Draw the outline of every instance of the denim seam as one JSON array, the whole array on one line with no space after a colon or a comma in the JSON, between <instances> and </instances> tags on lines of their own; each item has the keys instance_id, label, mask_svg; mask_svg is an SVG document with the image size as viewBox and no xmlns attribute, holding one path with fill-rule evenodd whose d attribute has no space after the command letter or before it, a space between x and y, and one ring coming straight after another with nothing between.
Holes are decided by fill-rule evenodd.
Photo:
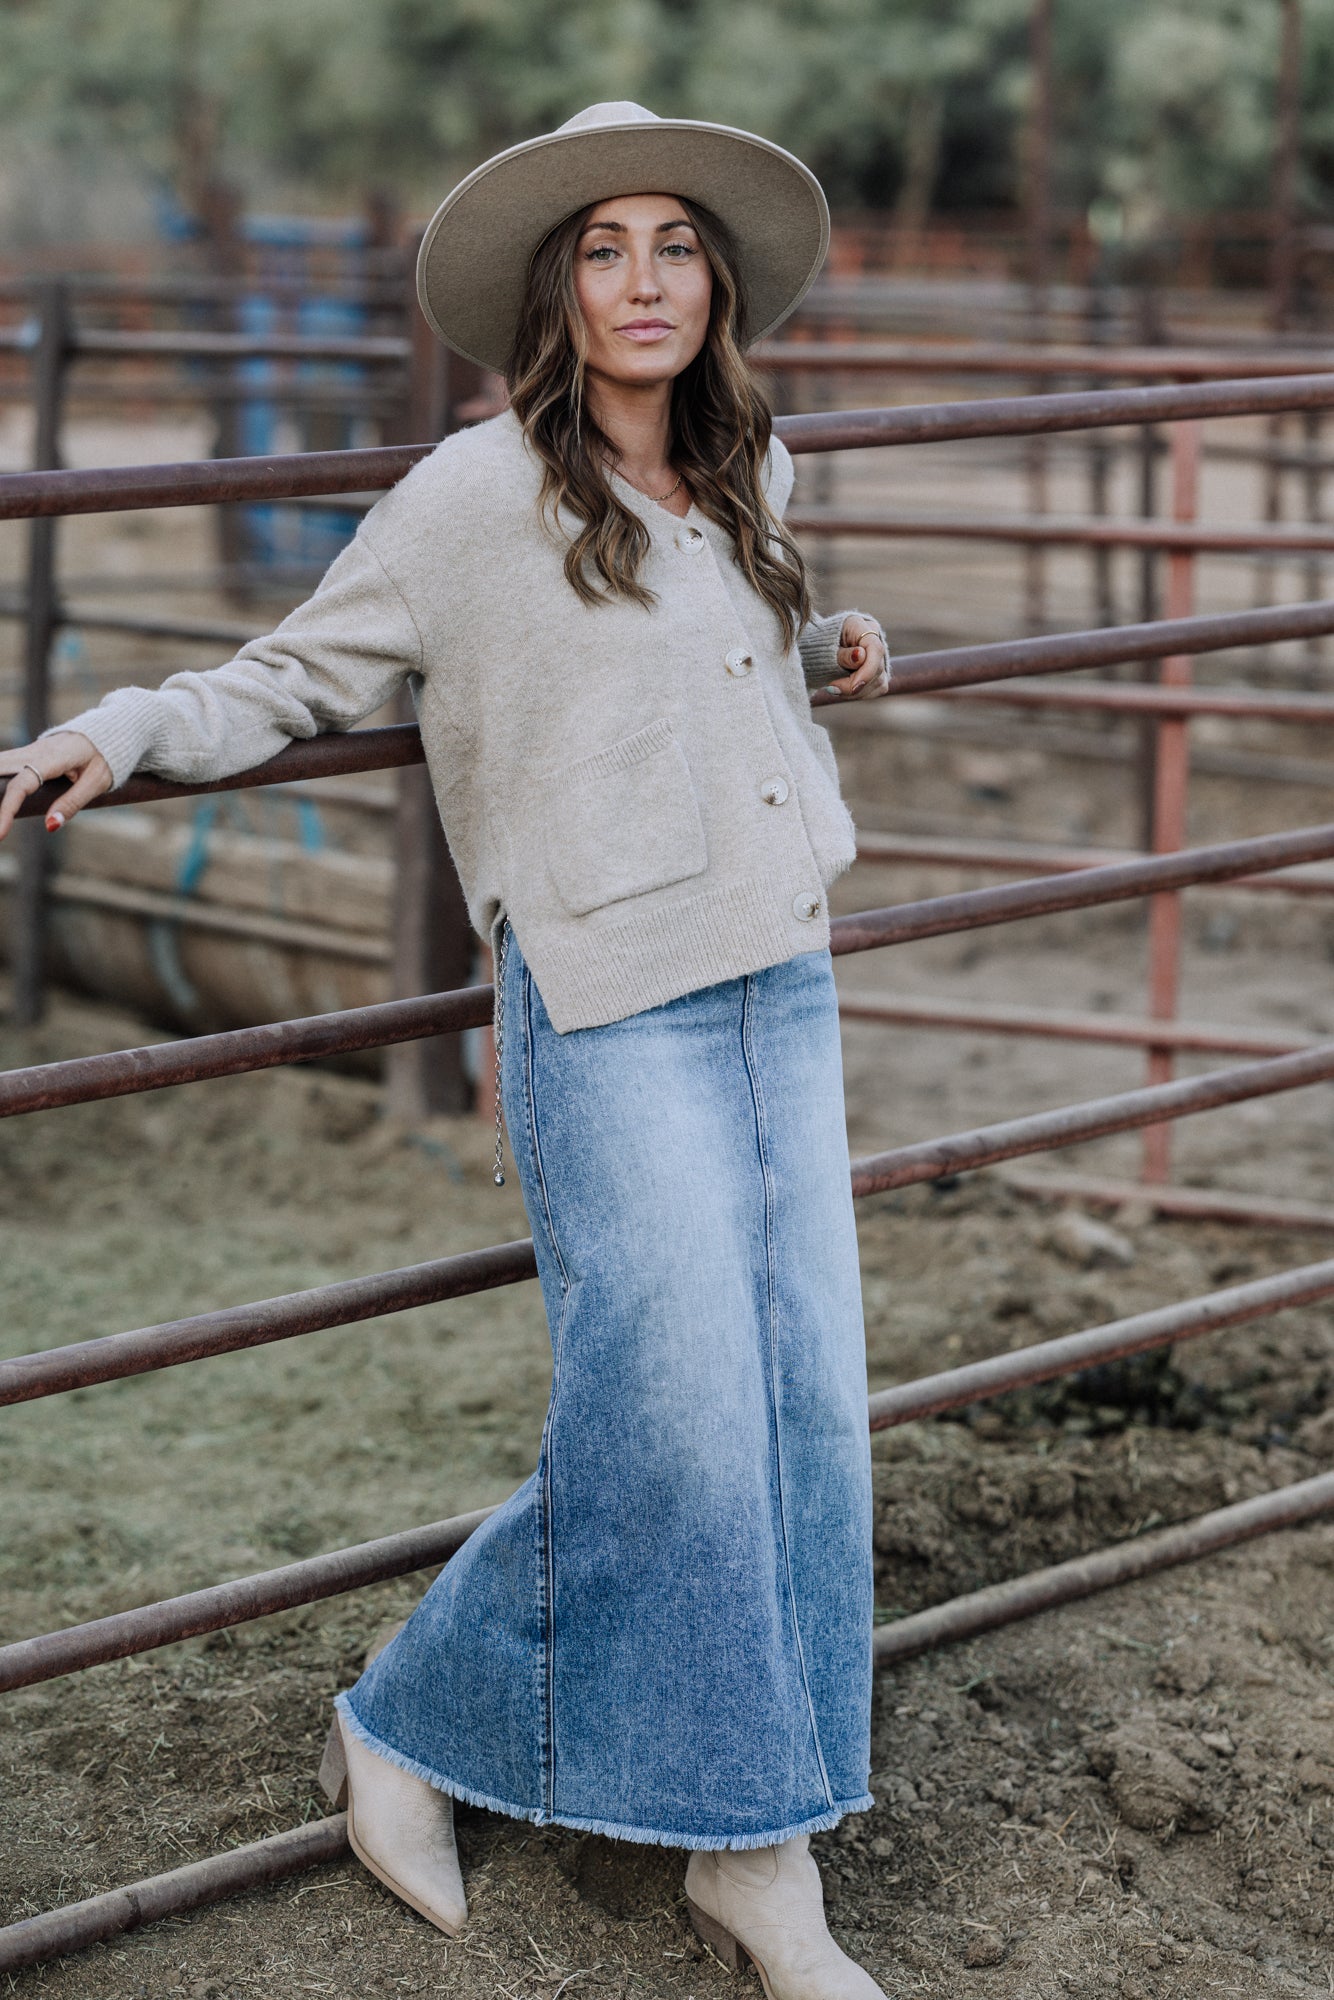
<instances>
[{"instance_id":1,"label":"denim seam","mask_svg":"<svg viewBox=\"0 0 1334 2000\"><path fill-rule=\"evenodd\" d=\"M532 996L535 989L531 971L524 965L525 1082L525 1114L536 1179L540 1189L547 1236L559 1272L562 1290L561 1309L552 1335L553 1371L549 1404L541 1441L542 1503L539 1513L542 1525L539 1584L543 1630L543 1676L540 1705L542 1713L541 1781L544 1810L549 1814L555 1811L555 1718L554 1657L555 1631L554 1523L551 1472L551 1449L560 1373L561 1353L571 1286L567 1268L557 1237L539 1140L533 1058Z\"/></svg>"},{"instance_id":2,"label":"denim seam","mask_svg":"<svg viewBox=\"0 0 1334 2000\"><path fill-rule=\"evenodd\" d=\"M806 1664L793 1579L784 1490L778 1387L777 1342L778 1307L774 1263L772 1179L768 1154L765 1112L752 1038L752 1000L754 974L744 980L742 1012L742 1050L751 1092L764 1194L765 1214L765 1251L769 1330L769 1383L778 1512L785 1573L796 1650L814 1749L827 1804L832 1810L834 1801L822 1748Z\"/></svg>"}]
</instances>

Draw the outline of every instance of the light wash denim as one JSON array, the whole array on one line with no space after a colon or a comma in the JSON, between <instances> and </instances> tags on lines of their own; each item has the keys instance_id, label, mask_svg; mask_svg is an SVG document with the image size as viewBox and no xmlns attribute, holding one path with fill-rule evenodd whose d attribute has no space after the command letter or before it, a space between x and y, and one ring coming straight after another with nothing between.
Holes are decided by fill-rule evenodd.
<instances>
[{"instance_id":1,"label":"light wash denim","mask_svg":"<svg viewBox=\"0 0 1334 2000\"><path fill-rule=\"evenodd\" d=\"M536 1471L451 1559L404 1629L338 1704L347 1725L374 1750L446 1792L507 1815L680 1848L757 1847L823 1828L868 1805L872 1605L870 1474L863 1325L843 1112L839 1027L829 953L810 953L606 1026L557 1034L511 933L504 990L503 1104L533 1234L554 1352L553 1385Z\"/></svg>"}]
</instances>

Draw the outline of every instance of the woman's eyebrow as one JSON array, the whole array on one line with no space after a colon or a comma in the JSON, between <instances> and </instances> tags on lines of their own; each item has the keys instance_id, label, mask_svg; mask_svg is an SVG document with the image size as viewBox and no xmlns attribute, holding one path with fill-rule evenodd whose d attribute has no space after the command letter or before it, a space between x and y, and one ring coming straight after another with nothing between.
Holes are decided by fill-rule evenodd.
<instances>
[{"instance_id":1,"label":"woman's eyebrow","mask_svg":"<svg viewBox=\"0 0 1334 2000\"><path fill-rule=\"evenodd\" d=\"M598 229L622 234L626 234L626 225L615 220L602 220L586 223L580 233L581 237ZM656 226L655 234L662 233L682 228L694 231L694 226L685 216L665 221Z\"/></svg>"}]
</instances>

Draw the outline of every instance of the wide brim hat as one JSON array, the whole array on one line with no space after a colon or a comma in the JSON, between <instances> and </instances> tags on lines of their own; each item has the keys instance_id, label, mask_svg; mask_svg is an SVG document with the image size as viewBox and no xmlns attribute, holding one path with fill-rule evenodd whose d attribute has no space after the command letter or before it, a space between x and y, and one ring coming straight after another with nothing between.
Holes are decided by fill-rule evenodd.
<instances>
[{"instance_id":1,"label":"wide brim hat","mask_svg":"<svg viewBox=\"0 0 1334 2000\"><path fill-rule=\"evenodd\" d=\"M604 200L635 193L672 193L708 208L728 225L736 240L749 309L746 339L755 341L773 330L801 301L821 267L829 242L829 210L819 181L801 161L778 145L745 130L702 121L662 118L630 101L590 106L555 130L500 152L473 171L442 202L425 230L417 262L418 297L427 320L442 342L488 369L504 372L510 356L533 253L548 232L573 213Z\"/></svg>"}]
</instances>

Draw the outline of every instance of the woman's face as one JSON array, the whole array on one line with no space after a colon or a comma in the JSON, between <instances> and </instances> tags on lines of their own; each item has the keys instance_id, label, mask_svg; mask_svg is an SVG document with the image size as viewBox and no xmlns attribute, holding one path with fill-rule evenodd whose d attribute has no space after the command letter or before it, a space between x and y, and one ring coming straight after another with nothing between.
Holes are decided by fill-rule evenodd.
<instances>
[{"instance_id":1,"label":"woman's face","mask_svg":"<svg viewBox=\"0 0 1334 2000\"><path fill-rule=\"evenodd\" d=\"M591 210L575 246L575 289L587 336L587 369L609 381L628 386L649 386L678 376L701 350L707 334L713 281L708 259L678 197L648 193L604 201Z\"/></svg>"}]
</instances>

